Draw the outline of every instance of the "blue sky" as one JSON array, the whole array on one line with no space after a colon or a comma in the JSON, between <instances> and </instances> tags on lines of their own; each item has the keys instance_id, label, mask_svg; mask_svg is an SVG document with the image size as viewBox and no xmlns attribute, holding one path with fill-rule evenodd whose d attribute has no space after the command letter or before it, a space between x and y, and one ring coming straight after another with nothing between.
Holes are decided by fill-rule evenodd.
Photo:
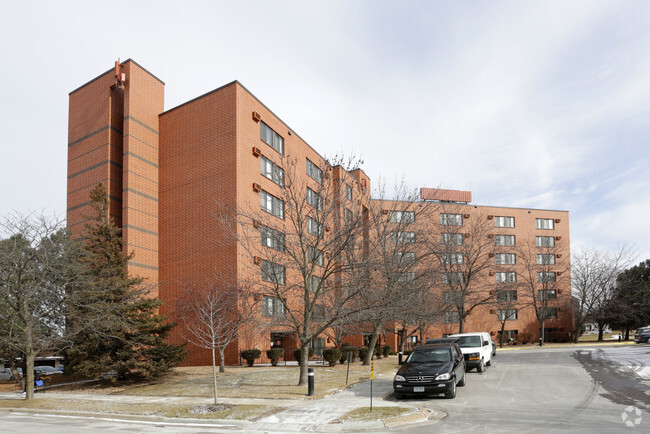
<instances>
[{"instance_id":1,"label":"blue sky","mask_svg":"<svg viewBox=\"0 0 650 434\"><path fill-rule=\"evenodd\" d=\"M471 190L475 204L570 210L572 244L615 250L620 243L637 245L637 262L650 256L650 184L648 144L650 140L650 2L644 1L273 1L114 1L109 4L70 1L52 2L1 0L2 17L0 125L3 130L0 213L43 209L61 214L65 213L68 92L110 68L116 59L132 58L166 82L165 105L168 109L237 78L323 155L354 152L365 160L364 169L374 180L403 178L412 187L438 187Z\"/></svg>"}]
</instances>

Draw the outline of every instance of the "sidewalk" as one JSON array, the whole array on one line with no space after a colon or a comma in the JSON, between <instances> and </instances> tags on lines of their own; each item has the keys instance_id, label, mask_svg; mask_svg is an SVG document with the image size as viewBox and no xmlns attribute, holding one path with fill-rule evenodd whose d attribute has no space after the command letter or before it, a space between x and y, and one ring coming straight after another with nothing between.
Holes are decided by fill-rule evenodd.
<instances>
[{"instance_id":1,"label":"sidewalk","mask_svg":"<svg viewBox=\"0 0 650 434\"><path fill-rule=\"evenodd\" d=\"M407 402L386 401L382 398L392 393L392 378L383 377L373 381L373 408L386 407L399 407L411 409L412 412L404 416L383 420L340 423L336 420L351 410L370 406L370 381L364 382L324 398L312 400L296 399L262 399L228 398L226 403L233 404L265 405L285 408L282 411L255 421L176 418L167 418L154 416L95 414L29 409L20 408L21 412L66 414L103 419L132 421L137 424L138 420L148 423L152 421L172 425L201 425L243 430L249 432L352 432L367 431L380 432L391 427L423 422L429 419L438 419L445 416L424 412ZM42 397L64 400L68 399L103 402L136 403L171 403L187 406L211 404L213 398L83 394L48 392L36 395L36 399ZM0 399L24 399L24 394L17 392L0 393Z\"/></svg>"}]
</instances>

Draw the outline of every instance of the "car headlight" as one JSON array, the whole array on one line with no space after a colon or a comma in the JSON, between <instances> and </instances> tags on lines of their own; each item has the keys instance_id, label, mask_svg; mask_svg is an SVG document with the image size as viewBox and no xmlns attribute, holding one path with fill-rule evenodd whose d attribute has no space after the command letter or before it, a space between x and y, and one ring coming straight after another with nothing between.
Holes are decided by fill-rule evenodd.
<instances>
[{"instance_id":1,"label":"car headlight","mask_svg":"<svg viewBox=\"0 0 650 434\"><path fill-rule=\"evenodd\" d=\"M404 381L406 381L405 377L404 377L400 375L395 375L394 381L406 382Z\"/></svg>"},{"instance_id":2,"label":"car headlight","mask_svg":"<svg viewBox=\"0 0 650 434\"><path fill-rule=\"evenodd\" d=\"M451 374L449 373L443 373L445 374L441 374L436 377L436 380L447 380L451 378Z\"/></svg>"}]
</instances>

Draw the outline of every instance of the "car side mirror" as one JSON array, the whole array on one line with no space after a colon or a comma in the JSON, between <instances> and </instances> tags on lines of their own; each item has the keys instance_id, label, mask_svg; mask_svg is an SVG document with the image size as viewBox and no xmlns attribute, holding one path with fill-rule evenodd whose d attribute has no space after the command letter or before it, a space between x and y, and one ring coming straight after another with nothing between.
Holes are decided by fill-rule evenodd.
<instances>
[{"instance_id":1,"label":"car side mirror","mask_svg":"<svg viewBox=\"0 0 650 434\"><path fill-rule=\"evenodd\" d=\"M486 341L483 341L483 346L485 346L489 345L489 343L486 339Z\"/></svg>"}]
</instances>

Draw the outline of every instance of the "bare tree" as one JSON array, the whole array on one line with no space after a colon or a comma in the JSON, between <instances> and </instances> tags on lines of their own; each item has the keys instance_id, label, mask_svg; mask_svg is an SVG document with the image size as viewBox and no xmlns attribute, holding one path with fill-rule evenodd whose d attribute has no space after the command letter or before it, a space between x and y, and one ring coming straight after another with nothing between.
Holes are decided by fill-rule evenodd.
<instances>
[{"instance_id":1,"label":"bare tree","mask_svg":"<svg viewBox=\"0 0 650 434\"><path fill-rule=\"evenodd\" d=\"M437 260L438 277L436 286L441 293L447 322L458 322L458 333L464 333L466 318L475 308L493 303L494 298L493 285L483 277L492 266L495 246L494 240L488 236L492 233L492 226L486 216L479 210L470 215L464 213L464 207L452 204L440 203L436 205L440 213L439 221L432 220L432 226L428 233L428 250Z\"/></svg>"},{"instance_id":2,"label":"bare tree","mask_svg":"<svg viewBox=\"0 0 650 434\"><path fill-rule=\"evenodd\" d=\"M276 185L269 186L269 192L259 186L261 203L242 206L234 211L226 211L218 218L225 231L235 238L241 249L250 259L262 281L258 288L262 296L262 311L264 316L271 318L276 326L284 326L295 334L301 346L301 365L299 385L306 384L309 349L311 341L339 320L362 309L357 303L361 280L359 276L360 265L364 260L364 244L363 221L367 192L357 186L354 178L340 166L331 164L327 161L314 162L307 160L306 177L304 162L285 157L280 165L273 163L270 173ZM358 195L351 200L350 195Z\"/></svg>"},{"instance_id":3,"label":"bare tree","mask_svg":"<svg viewBox=\"0 0 650 434\"><path fill-rule=\"evenodd\" d=\"M185 293L184 298L178 301L180 315L188 341L199 347L211 350L212 360L214 403L217 404L217 392L216 351L219 355L219 373L225 372L225 349L233 342L240 337L246 326L254 316L258 302L256 297L236 285L228 283L216 278L201 287L190 287Z\"/></svg>"},{"instance_id":4,"label":"bare tree","mask_svg":"<svg viewBox=\"0 0 650 434\"><path fill-rule=\"evenodd\" d=\"M565 290L570 290L568 286L570 277L570 271L567 258L563 257L555 243L537 245L537 241L520 245L517 250L516 259L518 271L519 288L524 301L533 308L540 328L540 347L545 342L545 325L547 320L554 320L560 317L564 309L571 310L570 301L566 303L562 302L563 298L557 296Z\"/></svg>"},{"instance_id":5,"label":"bare tree","mask_svg":"<svg viewBox=\"0 0 650 434\"><path fill-rule=\"evenodd\" d=\"M55 218L34 214L25 215L13 214L0 220L0 230L6 234L7 238L0 240L0 290L3 301L0 311L0 321L3 325L3 333L0 338L5 346L24 357L24 373L26 380L26 400L34 398L34 359L39 353L56 348L61 344L65 322L65 305L70 299L67 289L77 282L80 276L78 259L79 255L79 245L71 240L61 221Z\"/></svg>"},{"instance_id":6,"label":"bare tree","mask_svg":"<svg viewBox=\"0 0 650 434\"><path fill-rule=\"evenodd\" d=\"M572 259L571 271L572 277L572 294L574 298L574 339L577 343L584 324L590 320L595 321L599 327L598 340L602 340L604 329L610 316L608 305L614 296L617 277L631 264L631 259L634 253L632 248L622 245L613 251L606 251L599 249L580 248L574 251Z\"/></svg>"},{"instance_id":7,"label":"bare tree","mask_svg":"<svg viewBox=\"0 0 650 434\"><path fill-rule=\"evenodd\" d=\"M430 290L426 284L431 271L428 262L430 258L426 249L425 235L423 230L426 226L417 222L429 220L427 204L418 201L416 192L410 192L404 182L397 183L391 195L387 194L385 184L380 185L369 209L366 225L368 231L369 255L366 264L367 281L366 290L359 294L365 308L362 318L372 326L372 334L369 341L369 349L364 360L364 364L369 364L378 341L388 321L398 321L413 311L422 292Z\"/></svg>"}]
</instances>

